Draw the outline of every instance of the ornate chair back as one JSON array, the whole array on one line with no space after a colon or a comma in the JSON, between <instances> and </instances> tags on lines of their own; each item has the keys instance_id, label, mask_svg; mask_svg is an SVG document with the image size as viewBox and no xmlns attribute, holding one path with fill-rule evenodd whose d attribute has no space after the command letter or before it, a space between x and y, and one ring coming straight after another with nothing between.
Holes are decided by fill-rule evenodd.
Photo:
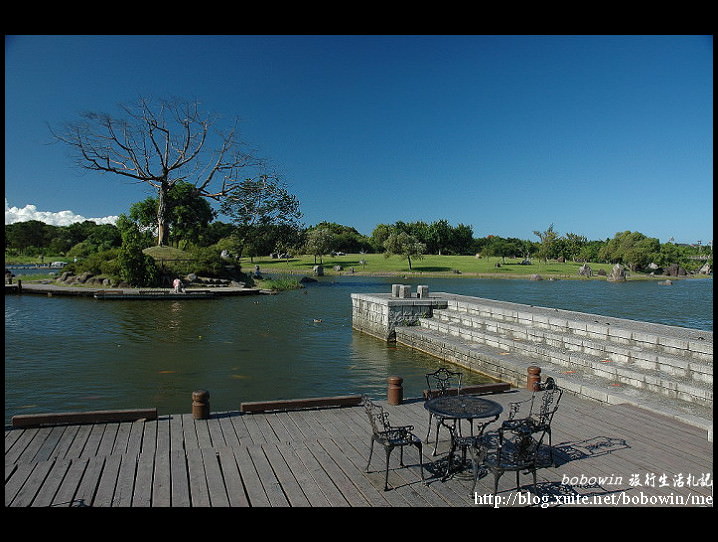
<instances>
[{"instance_id":1,"label":"ornate chair back","mask_svg":"<svg viewBox=\"0 0 718 542\"><path fill-rule=\"evenodd\" d=\"M462 377L462 373L457 371L451 371L443 367L433 372L426 374L426 379L429 391L431 397L447 395L453 393L460 394Z\"/></svg>"}]
</instances>

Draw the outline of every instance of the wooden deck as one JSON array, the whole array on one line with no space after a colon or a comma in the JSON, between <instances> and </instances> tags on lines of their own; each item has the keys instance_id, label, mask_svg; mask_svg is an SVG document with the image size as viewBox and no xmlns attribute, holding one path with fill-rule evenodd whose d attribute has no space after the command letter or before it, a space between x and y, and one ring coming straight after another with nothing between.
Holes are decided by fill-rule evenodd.
<instances>
[{"instance_id":1,"label":"wooden deck","mask_svg":"<svg viewBox=\"0 0 718 542\"><path fill-rule=\"evenodd\" d=\"M415 448L405 450L405 469L398 466L398 450L393 453L389 480L392 490L383 492L384 452L375 447L371 472L365 472L369 446L369 426L362 406L253 414L237 412L213 413L209 420L194 420L190 414L163 416L151 421L5 429L5 507L54 506L79 507L305 507L566 506L713 506L713 445L704 431L628 405L606 407L565 394L553 425L553 445L559 466L540 469L538 487L531 488L531 476L521 476L524 493L516 492L513 472L502 476L497 499L493 498L493 475L480 478L475 494L470 494L471 477L459 472L443 482L436 469L443 456L431 457L431 445L424 448L427 483L422 483ZM413 424L418 435L425 438L429 418L420 399L386 407L394 424ZM528 393L522 390L488 396L505 405ZM447 441L440 441L440 452L447 449Z\"/></svg>"}]
</instances>

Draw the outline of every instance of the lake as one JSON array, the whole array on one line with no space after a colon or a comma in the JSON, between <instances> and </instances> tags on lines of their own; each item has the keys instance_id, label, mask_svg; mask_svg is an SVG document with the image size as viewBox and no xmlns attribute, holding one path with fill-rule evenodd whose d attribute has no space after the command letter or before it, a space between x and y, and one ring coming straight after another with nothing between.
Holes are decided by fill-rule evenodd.
<instances>
[{"instance_id":1,"label":"lake","mask_svg":"<svg viewBox=\"0 0 718 542\"><path fill-rule=\"evenodd\" d=\"M672 286L659 285L654 281L639 281L616 284L603 281L444 278L350 277L325 277L303 289L274 295L227 297L211 300L177 301L98 301L92 298L5 295L5 423L14 415L47 412L158 407L160 414L190 412L192 390L208 389L212 411L238 410L240 402L330 395L368 393L376 397L385 396L387 376L397 375L404 378L404 397L417 397L426 386L424 374L440 366L438 359L399 345L390 345L351 329L351 293L389 292L393 283L429 285L431 292L441 291L707 330L713 330L712 279L675 280ZM466 375L466 384L487 381L482 375Z\"/></svg>"}]
</instances>

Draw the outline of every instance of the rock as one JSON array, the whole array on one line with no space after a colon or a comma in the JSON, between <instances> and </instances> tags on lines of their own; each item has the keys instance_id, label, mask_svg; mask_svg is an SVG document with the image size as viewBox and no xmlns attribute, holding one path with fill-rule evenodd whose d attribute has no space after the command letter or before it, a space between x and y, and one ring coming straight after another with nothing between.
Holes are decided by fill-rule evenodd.
<instances>
[{"instance_id":1,"label":"rock","mask_svg":"<svg viewBox=\"0 0 718 542\"><path fill-rule=\"evenodd\" d=\"M543 280L543 279L540 275L536 274L532 274L530 277L530 280L539 281Z\"/></svg>"},{"instance_id":2,"label":"rock","mask_svg":"<svg viewBox=\"0 0 718 542\"><path fill-rule=\"evenodd\" d=\"M710 263L706 262L700 269L698 272L700 274L712 274L712 268Z\"/></svg>"},{"instance_id":3,"label":"rock","mask_svg":"<svg viewBox=\"0 0 718 542\"><path fill-rule=\"evenodd\" d=\"M590 277L594 274L590 266L586 263L585 263L578 269L578 274L582 276Z\"/></svg>"},{"instance_id":4,"label":"rock","mask_svg":"<svg viewBox=\"0 0 718 542\"><path fill-rule=\"evenodd\" d=\"M671 285L674 283L670 280L666 280L664 281L660 281L656 284L661 285Z\"/></svg>"},{"instance_id":5,"label":"rock","mask_svg":"<svg viewBox=\"0 0 718 542\"><path fill-rule=\"evenodd\" d=\"M669 265L664 271L664 275L673 276L686 276L687 272L685 269L674 263Z\"/></svg>"},{"instance_id":6,"label":"rock","mask_svg":"<svg viewBox=\"0 0 718 542\"><path fill-rule=\"evenodd\" d=\"M315 265L313 268L313 272L315 276L323 276L324 274L324 270L323 266L319 265Z\"/></svg>"},{"instance_id":7,"label":"rock","mask_svg":"<svg viewBox=\"0 0 718 542\"><path fill-rule=\"evenodd\" d=\"M88 281L92 276L93 278L93 274L89 272L83 272L76 278L76 282L84 283Z\"/></svg>"},{"instance_id":8,"label":"rock","mask_svg":"<svg viewBox=\"0 0 718 542\"><path fill-rule=\"evenodd\" d=\"M607 280L613 282L625 282L627 279L625 268L620 264L616 264L612 269L610 275L607 276Z\"/></svg>"}]
</instances>

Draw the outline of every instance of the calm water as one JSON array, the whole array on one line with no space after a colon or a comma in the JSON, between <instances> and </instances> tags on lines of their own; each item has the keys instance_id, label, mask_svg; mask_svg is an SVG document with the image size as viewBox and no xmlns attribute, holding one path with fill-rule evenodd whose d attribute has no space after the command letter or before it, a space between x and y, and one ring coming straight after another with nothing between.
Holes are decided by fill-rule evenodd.
<instances>
[{"instance_id":1,"label":"calm water","mask_svg":"<svg viewBox=\"0 0 718 542\"><path fill-rule=\"evenodd\" d=\"M617 284L595 281L548 281L469 279L464 278L407 280L384 278L353 277L336 279L327 278L304 289L273 296L232 297L203 301L99 301L83 298L30 296L5 296L5 423L15 414L79 410L157 407L161 414L190 412L192 390L209 389L212 410L236 410L243 401L361 393L384 396L387 376L398 375L404 377L405 396L418 396L425 386L424 373L439 366L437 359L401 346L392 346L352 330L350 293L389 292L391 283L428 284L431 291L442 291L709 330L713 328L712 279L675 281L672 286L660 286L651 281ZM480 375L469 376L468 383L485 381Z\"/></svg>"}]
</instances>

